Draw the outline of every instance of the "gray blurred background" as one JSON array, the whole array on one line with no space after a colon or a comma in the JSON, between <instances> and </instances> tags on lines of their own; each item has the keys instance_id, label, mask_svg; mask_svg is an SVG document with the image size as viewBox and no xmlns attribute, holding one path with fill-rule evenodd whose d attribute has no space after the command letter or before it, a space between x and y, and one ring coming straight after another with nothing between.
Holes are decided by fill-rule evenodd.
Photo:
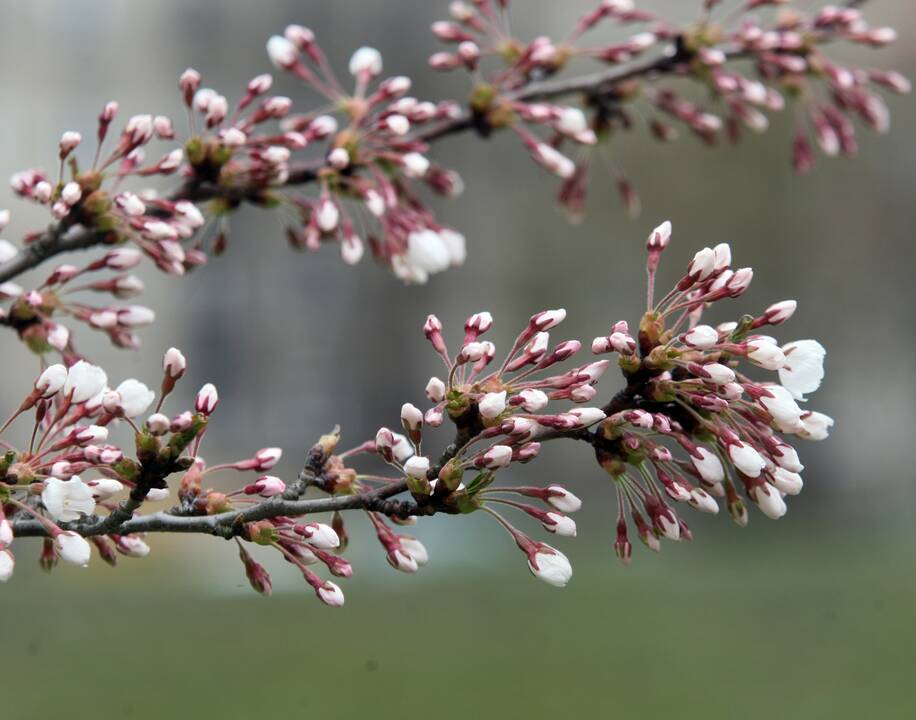
<instances>
[{"instance_id":1,"label":"gray blurred background","mask_svg":"<svg viewBox=\"0 0 916 720\"><path fill-rule=\"evenodd\" d=\"M417 529L434 559L416 578L396 575L354 517L353 580L344 583L348 607L335 613L321 608L291 568L273 565L276 596L267 601L249 592L231 547L214 540L154 538L151 558L81 571L61 567L49 578L36 571L28 543L17 543L17 577L0 591L0 659L16 681L0 700L4 718L33 718L54 711L81 717L101 702L112 717L160 717L167 711L246 718L255 712L304 710L335 717L495 716L520 717L628 712L696 717L857 717L869 709L883 718L913 717L916 703L903 683L913 668L916 520L911 449L916 412L913 372L912 190L916 176L913 99L890 97L891 135L861 134L859 159L821 161L810 177L798 178L790 171L791 112L775 116L770 133L711 150L686 137L673 146L659 146L639 131L616 138L609 152L642 194L643 216L627 220L609 178L596 163L587 220L574 228L550 202L557 182L530 162L517 141L505 135L483 143L465 135L440 142L434 155L463 174L468 189L459 200L436 203L440 218L468 236L469 262L421 287L404 287L370 261L350 270L331 248L317 255L289 251L276 217L248 208L234 217L228 254L187 279L175 279L142 267L147 302L160 315L139 352L114 351L79 328L79 345L108 369L111 378L158 379L161 352L174 343L185 351L192 367L182 386L188 400L201 382L215 381L222 401L203 453L212 462L240 458L267 444L286 449L280 473L292 477L307 446L337 422L348 446L397 421L402 401L422 402L425 380L440 367L418 330L429 311L440 315L453 342L467 313L487 309L497 317L491 338L504 349L534 310L563 306L570 318L554 335L588 341L618 319L637 320L644 303L644 239L657 222L671 218L676 233L661 267L664 288L700 246L728 241L738 264L753 266L756 280L744 298L710 317L720 321L788 297L799 300L799 312L778 334L783 340L818 337L828 349L827 380L810 404L837 419L830 441L802 447L806 487L777 525L754 512L747 530L734 528L727 517L691 517L696 540L654 556L636 547L634 566L623 570L612 554L614 503L608 479L580 447L548 447L519 481L563 481L586 499L577 540L560 543L577 570L570 588L560 593L529 578L522 558L495 526L477 519L433 519ZM384 53L386 73L411 75L419 98L464 97L466 79L426 71L426 57L437 48L427 26L445 15L445 0L74 2L0 0L0 65L3 79L0 178L29 166L54 167L59 133L72 128L91 138L102 103L118 98L123 113L167 113L184 127L175 78L188 65L233 101L253 75L270 70L263 43L291 21L310 26L338 69L358 44L374 45ZM838 50L844 60L916 74L911 7L901 0L875 0L866 6L873 25L896 25L902 40L885 51ZM568 25L594 2L515 2L514 26L523 38ZM10 408L34 376L35 360L14 343L4 355L0 399ZM0 205L14 210L8 239L41 226L47 217L6 193ZM641 3L682 21L692 18L699 1ZM283 77L274 88L297 99L303 92ZM39 690L38 678L59 688L61 701ZM599 387L609 396L619 379L610 372Z\"/></svg>"}]
</instances>

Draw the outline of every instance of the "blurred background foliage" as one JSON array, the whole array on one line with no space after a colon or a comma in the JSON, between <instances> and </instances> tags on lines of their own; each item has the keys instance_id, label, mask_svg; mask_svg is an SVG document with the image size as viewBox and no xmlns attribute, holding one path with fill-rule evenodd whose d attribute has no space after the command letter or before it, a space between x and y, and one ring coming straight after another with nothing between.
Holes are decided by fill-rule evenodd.
<instances>
[{"instance_id":1,"label":"blurred background foliage","mask_svg":"<svg viewBox=\"0 0 916 720\"><path fill-rule=\"evenodd\" d=\"M532 580L506 536L479 518L432 519L418 529L434 560L418 577L396 575L354 517L353 579L344 584L348 606L338 613L324 609L289 567L275 567L275 598L266 601L248 590L233 547L208 538L153 538L154 555L111 570L98 561L87 572L61 567L49 578L38 571L27 542L17 543L17 575L1 592L0 660L6 671L0 718L14 720L66 713L71 717L245 717L291 711L341 718L598 716L625 712L691 718L908 718L916 716L916 701L907 682L914 668L916 509L911 446L916 418L913 267L914 105L911 98L890 98L894 126L886 138L862 132L859 159L822 161L808 178L790 172L791 113L776 116L769 134L711 150L688 138L662 147L638 131L616 137L605 154L628 173L643 197L643 218L627 220L607 175L595 171L587 220L573 227L549 201L557 182L534 166L513 138L452 138L438 145L435 156L462 172L469 187L462 198L437 204L442 218L468 235L469 263L423 287L405 288L370 263L348 270L333 250L302 256L289 250L276 217L247 208L234 219L228 255L186 279L164 277L145 267L146 298L160 318L136 353L111 350L80 328L79 346L105 365L111 378L158 379L160 353L172 343L184 349L191 363L186 398L205 380L216 382L223 400L204 452L213 461L237 458L268 444L286 449L281 471L292 476L307 445L337 422L348 446L395 422L402 401L420 402L427 377L440 369L418 330L427 313L437 312L455 342L466 314L487 308L497 316L491 339L505 347L534 310L563 305L571 315L558 336L591 339L621 317L635 322L644 301L643 246L646 233L662 219L672 219L676 234L662 265L662 285L672 282L698 246L730 241L737 263L755 268L755 284L734 307L735 316L790 296L799 300L800 309L780 338L819 337L828 349L827 382L811 403L838 420L830 442L802 447L807 488L777 525L755 512L744 531L725 518L691 517L696 540L652 556L637 547L633 566L624 570L613 557L613 499L608 479L581 447L549 447L525 473L566 483L587 500L577 539L559 544L576 566L572 584L562 593ZM59 132L72 128L90 137L101 104L117 97L124 113L165 112L182 124L175 78L189 64L232 100L251 76L268 70L265 39L292 21L310 26L339 68L360 43L380 48L389 73L412 75L419 98L464 97L466 79L427 72L424 59L436 48L427 25L445 15L445 0L259 0L159 0L153 3L0 0L0 65L3 78L0 177L32 165L54 166ZM866 9L874 24L896 25L902 40L886 52L840 51L844 59L916 74L911 7L901 0L872 0ZM515 1L514 24L522 38L568 26L592 1ZM19 345L7 344L0 387L4 408L17 402L36 365ZM8 197L0 205L14 209L10 240L47 222L43 214ZM656 1L643 6L689 21L700 1ZM302 100L298 87L283 78L277 89ZM610 372L600 386L610 395L617 380Z\"/></svg>"}]
</instances>

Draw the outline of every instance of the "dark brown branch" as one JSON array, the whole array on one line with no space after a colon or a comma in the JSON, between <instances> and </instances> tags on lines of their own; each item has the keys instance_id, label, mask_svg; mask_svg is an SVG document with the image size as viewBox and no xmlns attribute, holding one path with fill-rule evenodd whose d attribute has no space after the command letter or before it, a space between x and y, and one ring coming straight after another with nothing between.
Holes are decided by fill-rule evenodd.
<instances>
[{"instance_id":1,"label":"dark brown branch","mask_svg":"<svg viewBox=\"0 0 916 720\"><path fill-rule=\"evenodd\" d=\"M169 532L210 534L228 539L242 534L246 523L282 516L296 517L311 514L356 509L382 512L403 517L415 513L416 508L411 503L391 501L388 499L407 490L406 481L400 481L368 492L353 495L305 500L287 500L276 497L242 510L204 516L187 516L168 511L136 516L114 524L107 522L107 518L92 516L79 521L59 524L62 529L75 531L86 537L109 534L126 535L136 533ZM13 523L15 537L41 537L49 535L46 529L38 520L30 518L17 518Z\"/></svg>"}]
</instances>

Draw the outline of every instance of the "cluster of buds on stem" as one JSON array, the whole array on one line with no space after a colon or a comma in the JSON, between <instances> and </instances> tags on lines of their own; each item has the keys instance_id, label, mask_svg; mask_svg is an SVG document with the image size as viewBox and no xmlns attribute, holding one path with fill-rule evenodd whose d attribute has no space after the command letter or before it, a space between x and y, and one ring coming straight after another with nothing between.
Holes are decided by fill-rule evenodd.
<instances>
[{"instance_id":1,"label":"cluster of buds on stem","mask_svg":"<svg viewBox=\"0 0 916 720\"><path fill-rule=\"evenodd\" d=\"M410 95L411 79L402 75L382 78L383 59L376 49L362 46L350 58L349 71L353 78L353 89L346 89L331 68L311 30L294 24L267 43L270 59L278 69L291 73L324 97L338 110L337 115L294 114L281 123L288 137L301 137L303 147L313 139L322 140L323 162L316 174L319 186L317 196L289 196L301 221L301 229L291 228L287 233L294 246L317 250L323 242L337 241L344 261L353 265L361 260L367 242L374 256L405 282L425 282L429 275L463 262L465 253L463 236L439 224L414 187L420 182L436 193L451 196L461 191L462 184L458 174L435 165L427 158L428 145L423 138L424 128L455 118L461 110L455 102L424 102ZM378 228L363 239L355 228L368 225Z\"/></svg>"},{"instance_id":2,"label":"cluster of buds on stem","mask_svg":"<svg viewBox=\"0 0 916 720\"><path fill-rule=\"evenodd\" d=\"M20 417L35 413L27 451L2 440L6 452L0 461L0 576L10 577L15 562L9 548L22 522L37 522L47 538L40 562L50 568L58 556L84 565L90 556L89 536L103 558L112 562L117 552L140 557L150 550L140 535L129 531L144 503L168 497L167 476L180 472L176 507L160 516L226 521L201 530L237 539L246 576L257 591L270 594L271 576L247 549L252 545L268 546L297 568L321 601L335 607L344 603L340 586L317 575L311 567L322 563L334 578L350 577L353 567L340 555L349 544L342 509L364 510L388 563L399 572L414 573L430 560L423 542L394 528L440 512L457 516L482 511L509 534L537 578L562 588L573 573L565 553L517 528L506 515L517 512L556 537L575 537L578 528L571 516L583 503L560 481L534 485L502 484L501 480L537 458L545 442L563 438L590 445L599 465L612 477L618 500L615 550L624 563L631 561L630 527L654 551L664 540L688 540L693 536L677 504L715 515L723 499L737 524L748 522L747 500L775 520L786 512L785 498L802 490L801 462L788 438L825 439L834 420L800 405L822 383L825 349L814 339L780 344L762 330L786 323L797 307L793 300L776 303L759 314L712 326L702 322L704 311L714 303L742 296L753 278L750 268L732 268L730 248L724 244L698 251L672 289L656 302L655 283L661 258L672 237L671 223L663 223L649 235L647 310L634 331L622 320L591 342L593 355L616 354L627 385L607 401L597 401L599 381L612 363L608 358L562 367L582 349L579 340L550 341L567 314L561 308L534 313L498 361L489 311L468 316L458 345L450 352L440 320L429 315L422 331L443 363L444 373L427 381L425 410L410 402L402 404L399 428L381 427L372 439L339 453L339 430L322 437L309 453L305 468L291 484L271 472L282 456L279 448L266 447L245 459L208 466L200 455L201 442L220 396L210 383L197 392L193 408L170 418L161 407L185 372L185 357L174 348L165 353L159 400L144 423L137 419L151 409L157 395L133 378L109 390L105 371L84 361L46 367L0 433ZM447 422L455 427L455 438L440 453L430 454L430 434ZM122 422L134 432L135 452L113 444L108 432ZM217 473L255 473L231 490L208 486ZM310 487L332 496L313 506L302 497ZM778 373L775 380L752 379L753 368ZM328 524L305 517L317 511L334 511ZM365 460L383 468L356 469L353 463Z\"/></svg>"},{"instance_id":3,"label":"cluster of buds on stem","mask_svg":"<svg viewBox=\"0 0 916 720\"><path fill-rule=\"evenodd\" d=\"M828 5L810 14L781 1L745 2L738 10L717 16L719 2L706 2L700 17L681 28L637 7L632 0L601 0L597 7L581 16L569 34L521 40L509 30L507 2L451 2L450 19L433 23L431 32L451 49L431 55L430 67L442 71L464 69L475 79L469 102L476 126L489 129L510 128L518 135L534 162L563 179L558 199L574 220L582 217L594 145L606 145L617 132L631 129L643 117L652 136L662 141L674 140L681 126L708 144L715 144L723 134L735 142L744 128L760 133L768 128L768 113L784 110L787 100L796 100L809 119L818 145L827 156L856 153L854 119L879 132L887 132L890 115L876 88L906 94L910 83L897 72L843 67L824 54L823 47L838 40L880 49L897 38L892 28L870 28L859 10ZM584 88L582 105L553 104L554 97L572 94L567 87L539 86L538 81L561 72L577 59L587 59L610 68L601 82ZM654 76L673 69L707 89L713 99L708 108L681 96L676 89L656 86ZM792 146L793 165L798 172L810 171L815 158L805 129L800 125ZM633 215L639 212L639 199L621 167L607 159L626 209ZM618 40L593 45L586 41L595 28L612 24L621 31ZM752 74L732 68L732 60L751 60ZM639 98L647 103L650 110L629 108Z\"/></svg>"},{"instance_id":4,"label":"cluster of buds on stem","mask_svg":"<svg viewBox=\"0 0 916 720\"><path fill-rule=\"evenodd\" d=\"M742 296L753 276L749 268L732 269L730 248L724 244L699 251L673 289L657 304L654 299L655 276L673 231L669 222L655 229L648 239L649 307L634 333L626 321L615 322L607 335L593 339L590 350L596 355L615 354L628 385L607 402L596 403L596 385L611 363L605 358L560 371L556 368L582 349L577 339L551 344L550 334L566 317L563 309L535 313L500 361L488 334L494 322L490 312L477 312L466 320L461 344L450 353L440 320L430 315L422 330L445 367L444 377L432 377L426 385L426 410L408 402L401 409L400 428L380 427L375 438L335 457L325 491L345 495L396 486L407 489L414 505L388 519L401 522L436 513L462 514L483 511L505 529L526 556L531 572L548 583L565 586L572 574L564 553L531 537L510 523L504 512L513 511L534 520L553 535L575 537L577 525L568 515L581 507L579 499L559 483L542 487L499 484L497 480L538 456L545 441L565 438L590 443L600 466L612 476L618 499L616 552L625 563L631 561L630 521L646 546L659 551L662 539L689 540L693 534L675 507L678 502L704 513L717 514L721 497L737 523L744 525L749 517L743 496L774 520L786 512L785 498L802 490L801 463L786 434L817 441L826 437L833 419L799 405L821 384L825 351L815 339L780 344L760 329L785 323L795 311L795 301L777 302L758 315L712 327L701 323L703 311L714 302ZM391 565L411 573L423 563L377 512L369 514ZM447 421L456 427L457 439L440 454L429 453L429 434ZM388 473L372 474L349 467L351 457L376 455L390 468ZM778 381L754 381L740 368L742 361L778 373ZM551 407L556 400L574 403L566 409Z\"/></svg>"},{"instance_id":5,"label":"cluster of buds on stem","mask_svg":"<svg viewBox=\"0 0 916 720\"><path fill-rule=\"evenodd\" d=\"M127 272L141 262L141 251L132 247L120 247L108 251L101 257L82 266L66 264L57 266L36 289L27 291L11 282L0 285L0 297L10 299L9 309L2 312L5 324L12 328L31 351L39 355L57 351L65 363L70 364L82 358L75 347L67 320L83 323L91 329L106 333L116 347L135 349L141 344L135 331L155 321L154 311L142 305L122 304L91 305L81 299L82 294L108 295L114 300L128 300L142 292L144 285L140 278Z\"/></svg>"},{"instance_id":6,"label":"cluster of buds on stem","mask_svg":"<svg viewBox=\"0 0 916 720\"><path fill-rule=\"evenodd\" d=\"M798 405L822 383L825 349L815 340L802 340L781 344L760 330L785 323L797 309L795 300L776 303L758 315L714 326L701 323L703 314L711 304L743 295L753 276L750 268L731 269L731 250L725 243L697 252L684 275L659 303L654 300L654 280L660 257L672 234L669 222L652 232L648 242L649 305L634 338L626 322L617 322L608 336L596 338L591 349L597 354L616 353L627 382L627 407L610 415L597 429L595 446L598 462L614 479L618 502L616 553L626 563L632 555L627 519L631 519L641 540L653 550L660 550L660 539L690 539L692 533L673 505L680 502L702 512L717 514L721 497L736 523L746 525L749 515L741 492L768 517L776 520L786 512L785 496L798 494L802 490L801 465L796 451L783 434L810 440L825 439L834 421L829 417ZM778 374L778 381L754 381L741 366L742 362Z\"/></svg>"},{"instance_id":7,"label":"cluster of buds on stem","mask_svg":"<svg viewBox=\"0 0 916 720\"><path fill-rule=\"evenodd\" d=\"M88 565L91 553L90 543L73 524L85 529L87 521L106 522L95 515L98 509L108 510L109 516L129 518L142 503L165 501L169 495L165 477L188 468L208 422L206 413L186 411L170 418L161 413L164 400L186 367L183 355L173 347L165 354L163 388L157 404L155 392L136 379L127 379L111 389L104 369L83 360L46 366L35 381L33 388L0 428L1 436L18 420L33 416L29 444L20 447L0 438L4 454L0 460L0 505L4 532L0 547L12 544L14 521L35 518L47 536L39 562L49 571L60 557L79 565ZM110 533L89 533L93 544L104 561L114 564L118 553L139 558L150 551L140 534L117 534L117 523ZM115 432L120 424L129 428L133 435L134 449L116 443ZM138 419L154 408L145 423ZM117 498L126 492L127 499L119 503Z\"/></svg>"}]
</instances>

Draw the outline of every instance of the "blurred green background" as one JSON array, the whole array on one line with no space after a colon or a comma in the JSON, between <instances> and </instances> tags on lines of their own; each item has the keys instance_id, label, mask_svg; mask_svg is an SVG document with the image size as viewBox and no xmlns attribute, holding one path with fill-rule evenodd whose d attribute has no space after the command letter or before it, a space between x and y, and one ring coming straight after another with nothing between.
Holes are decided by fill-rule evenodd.
<instances>
[{"instance_id":1,"label":"blurred green background","mask_svg":"<svg viewBox=\"0 0 916 720\"><path fill-rule=\"evenodd\" d=\"M281 473L292 477L313 438L340 422L348 446L395 422L402 401L420 402L427 377L439 369L418 331L428 311L440 315L453 342L467 313L489 308L497 318L491 339L505 346L534 310L562 305L571 313L557 338L601 335L617 319L637 320L644 299L643 245L647 232L664 218L674 221L675 237L662 265L662 287L672 281L698 246L730 241L737 264L755 267L754 284L743 299L710 318L719 321L794 296L801 307L780 338L818 337L828 349L827 380L811 404L838 419L831 441L801 448L807 487L777 524L755 513L744 531L725 518L689 517L696 539L653 556L638 546L632 567L623 569L613 556L613 500L608 480L581 448L552 447L511 481L564 481L586 500L576 539L558 543L575 564L574 581L562 592L532 580L509 540L483 518L433 518L415 531L430 548L432 563L415 577L394 573L356 519L344 610L322 608L289 566L274 565L275 597L261 599L248 589L231 545L207 538L153 538L150 558L40 574L35 542L18 542L16 578L0 590L0 661L6 672L0 718L246 717L293 712L343 718L611 716L619 713L690 718L912 718L916 703L908 681L916 666L916 481L911 449L916 418L913 263L914 103L894 96L890 135L860 134L860 158L821 162L808 178L795 178L788 167L792 113L775 116L770 133L711 151L686 137L671 147L656 145L638 131L615 139L607 153L641 191L644 215L626 220L608 177L595 172L588 219L573 228L548 201L556 186L508 136L484 144L466 136L444 142L435 155L464 174L465 196L436 208L468 236L469 263L423 287L403 288L370 262L353 271L333 251L301 256L290 252L275 217L250 209L235 217L228 255L187 279L166 278L146 268L147 302L161 315L138 353L115 352L80 329L80 345L117 380L131 375L154 383L162 350L175 343L191 361L185 400L206 379L217 383L223 403L203 449L210 462L234 459L269 444L286 448ZM386 72L412 75L418 97L463 97L464 78L429 74L424 59L437 48L426 28L445 14L445 0L193 0L140 3L0 0L0 65L3 78L0 177L32 165L54 166L56 138L66 128L92 135L97 110L110 98L120 99L123 113L167 112L182 126L175 79L188 64L233 100L249 77L268 70L263 41L291 21L309 25L340 68L358 44L376 45L385 54ZM839 51L843 60L916 74L911 6L902 0L874 0L867 5L874 25L896 25L902 40L887 52ZM520 36L566 26L593 2L514 2ZM15 346L3 355L2 408L15 404L35 371L35 360ZM47 221L36 209L3 200L14 212L10 239ZM642 5L686 21L700 2L657 1ZM301 98L298 86L282 78L277 90ZM599 387L610 395L619 382L610 372Z\"/></svg>"}]
</instances>

